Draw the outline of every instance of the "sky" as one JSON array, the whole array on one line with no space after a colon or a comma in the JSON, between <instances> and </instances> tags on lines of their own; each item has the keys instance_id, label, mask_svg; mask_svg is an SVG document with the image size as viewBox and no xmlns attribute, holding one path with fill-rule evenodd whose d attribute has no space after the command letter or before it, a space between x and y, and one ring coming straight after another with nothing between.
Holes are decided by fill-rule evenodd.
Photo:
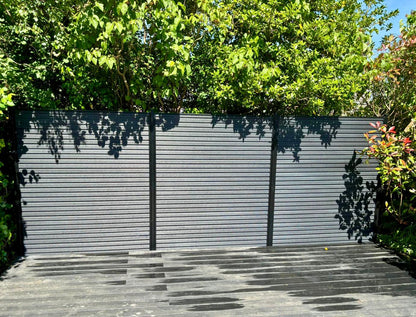
<instances>
[{"instance_id":1,"label":"sky","mask_svg":"<svg viewBox=\"0 0 416 317\"><path fill-rule=\"evenodd\" d=\"M372 36L375 43L376 48L380 47L382 39L384 35L389 34L400 35L400 20L403 20L404 24L406 21L406 14L409 14L412 10L416 10L416 0L385 0L384 2L388 10L392 11L399 8L399 14L395 17L390 20L392 22L393 26L389 32L385 33L380 32L380 34Z\"/></svg>"}]
</instances>

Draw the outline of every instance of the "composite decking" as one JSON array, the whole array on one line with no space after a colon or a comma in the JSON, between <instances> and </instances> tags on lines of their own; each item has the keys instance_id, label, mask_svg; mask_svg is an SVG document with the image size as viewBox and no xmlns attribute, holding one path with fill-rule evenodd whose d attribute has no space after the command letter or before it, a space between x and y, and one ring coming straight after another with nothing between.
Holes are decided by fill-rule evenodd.
<instances>
[{"instance_id":1,"label":"composite decking","mask_svg":"<svg viewBox=\"0 0 416 317\"><path fill-rule=\"evenodd\" d=\"M316 316L416 316L416 279L405 269L405 265L394 255L371 244L358 245L299 247L228 248L205 250L153 252L137 252L106 254L85 254L30 256L21 260L3 275L0 284L0 316L7 316Z\"/></svg>"}]
</instances>

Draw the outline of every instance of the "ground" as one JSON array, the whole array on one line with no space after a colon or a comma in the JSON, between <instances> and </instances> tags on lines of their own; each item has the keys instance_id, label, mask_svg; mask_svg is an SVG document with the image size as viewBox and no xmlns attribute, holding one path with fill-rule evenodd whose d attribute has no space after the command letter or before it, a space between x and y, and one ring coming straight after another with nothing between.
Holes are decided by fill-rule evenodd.
<instances>
[{"instance_id":1,"label":"ground","mask_svg":"<svg viewBox=\"0 0 416 317\"><path fill-rule=\"evenodd\" d=\"M2 276L0 283L0 316L203 316L395 316L416 316L416 281L398 258L389 252L372 244L355 245L355 244L340 246L235 248L187 251L181 250L162 252L135 252L112 254L85 254L29 256L21 260Z\"/></svg>"}]
</instances>

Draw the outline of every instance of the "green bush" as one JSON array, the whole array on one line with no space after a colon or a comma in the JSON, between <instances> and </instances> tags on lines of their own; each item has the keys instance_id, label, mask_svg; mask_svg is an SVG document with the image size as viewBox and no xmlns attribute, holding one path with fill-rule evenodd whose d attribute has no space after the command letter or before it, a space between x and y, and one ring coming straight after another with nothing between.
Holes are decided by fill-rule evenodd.
<instances>
[{"instance_id":1,"label":"green bush","mask_svg":"<svg viewBox=\"0 0 416 317\"><path fill-rule=\"evenodd\" d=\"M0 273L6 268L14 256L15 255L13 242L15 241L17 227L15 224L15 219L12 217L13 207L10 201L12 194L13 183L9 179L7 170L11 170L9 165L13 165L13 162L9 162L10 157L9 152L9 144L5 141L4 136L9 132L7 127L9 119L8 115L10 107L14 107L13 95L6 86L1 86L5 83L0 81L0 134L3 138L0 138ZM5 57L0 54L0 68L4 73L5 69L3 57Z\"/></svg>"},{"instance_id":2,"label":"green bush","mask_svg":"<svg viewBox=\"0 0 416 317\"><path fill-rule=\"evenodd\" d=\"M379 243L409 257L416 258L416 223L403 228L397 228L391 232L387 234L378 234L377 239Z\"/></svg>"},{"instance_id":3,"label":"green bush","mask_svg":"<svg viewBox=\"0 0 416 317\"><path fill-rule=\"evenodd\" d=\"M16 232L16 227L13 220L10 212L12 208L12 206L8 201L11 185L12 185L2 171L4 164L0 161L0 273L3 268L7 266L11 259L14 255L12 251L12 246L14 239L15 235L12 233ZM0 139L0 153L4 150L6 146L4 139Z\"/></svg>"}]
</instances>

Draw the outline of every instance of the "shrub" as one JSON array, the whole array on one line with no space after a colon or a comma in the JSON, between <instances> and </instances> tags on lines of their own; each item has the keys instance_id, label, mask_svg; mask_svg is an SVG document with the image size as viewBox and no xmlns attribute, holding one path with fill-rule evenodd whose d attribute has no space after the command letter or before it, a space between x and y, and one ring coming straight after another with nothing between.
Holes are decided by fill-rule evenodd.
<instances>
[{"instance_id":1,"label":"shrub","mask_svg":"<svg viewBox=\"0 0 416 317\"><path fill-rule=\"evenodd\" d=\"M416 224L412 224L404 228L399 228L393 231L389 234L380 234L376 237L380 243L400 253L411 257L416 258Z\"/></svg>"},{"instance_id":2,"label":"shrub","mask_svg":"<svg viewBox=\"0 0 416 317\"><path fill-rule=\"evenodd\" d=\"M0 271L7 265L10 260L12 255L10 251L13 240L14 234L13 236L14 229L13 220L10 214L10 211L12 207L7 201L9 194L10 184L6 176L1 172L1 168L4 166L2 162L0 162ZM5 143L3 139L0 139L0 152L5 148Z\"/></svg>"},{"instance_id":3,"label":"shrub","mask_svg":"<svg viewBox=\"0 0 416 317\"><path fill-rule=\"evenodd\" d=\"M364 134L370 145L362 152L370 158L378 158L379 164L377 168L384 192L384 200L385 212L382 216L382 221L378 230L377 241L381 244L392 249L401 254L411 258L416 258L416 208L413 207L416 201L416 187L415 138L416 134L415 131L416 121L412 120L411 124L401 133L396 133L394 126L389 128L379 122L370 125L376 129Z\"/></svg>"},{"instance_id":4,"label":"shrub","mask_svg":"<svg viewBox=\"0 0 416 317\"><path fill-rule=\"evenodd\" d=\"M415 148L414 131L409 130L400 134L396 133L394 126L389 128L379 122L370 125L377 130L368 131L365 135L369 143L369 147L364 149L364 153L370 158L375 158L379 160L378 170L381 182L385 191L385 203L386 210L400 225L410 225L415 221L416 211L412 204L416 199L416 175Z\"/></svg>"}]
</instances>

